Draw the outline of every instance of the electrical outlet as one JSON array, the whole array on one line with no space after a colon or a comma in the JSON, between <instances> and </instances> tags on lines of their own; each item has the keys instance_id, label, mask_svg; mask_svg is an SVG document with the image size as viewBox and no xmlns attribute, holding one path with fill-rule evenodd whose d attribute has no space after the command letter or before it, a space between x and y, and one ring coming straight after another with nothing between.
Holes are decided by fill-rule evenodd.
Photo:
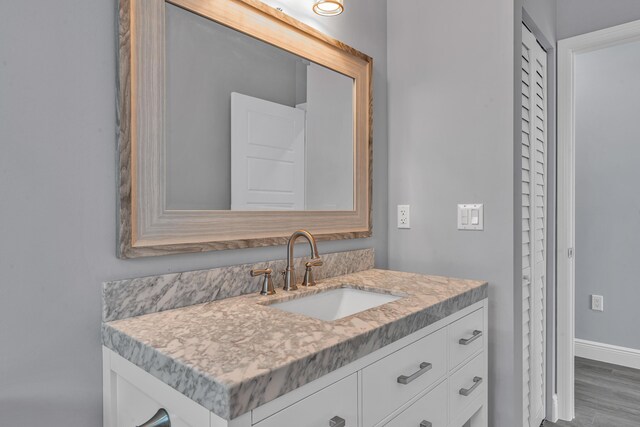
<instances>
[{"instance_id":1,"label":"electrical outlet","mask_svg":"<svg viewBox=\"0 0 640 427\"><path fill-rule=\"evenodd\" d=\"M604 311L603 302L603 296L599 295L591 295L591 309L595 311Z\"/></svg>"},{"instance_id":2,"label":"electrical outlet","mask_svg":"<svg viewBox=\"0 0 640 427\"><path fill-rule=\"evenodd\" d=\"M410 205L397 205L397 228L402 229L410 229Z\"/></svg>"}]
</instances>

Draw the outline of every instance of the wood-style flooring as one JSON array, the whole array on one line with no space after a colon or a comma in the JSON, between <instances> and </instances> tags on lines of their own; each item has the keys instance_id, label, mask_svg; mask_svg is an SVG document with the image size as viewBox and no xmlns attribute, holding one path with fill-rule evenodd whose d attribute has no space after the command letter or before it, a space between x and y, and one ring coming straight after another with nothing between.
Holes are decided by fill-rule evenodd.
<instances>
[{"instance_id":1,"label":"wood-style flooring","mask_svg":"<svg viewBox=\"0 0 640 427\"><path fill-rule=\"evenodd\" d=\"M543 427L640 427L640 370L580 358L576 358L575 369L575 404L576 418L572 423L561 421L557 423L545 422Z\"/></svg>"}]
</instances>

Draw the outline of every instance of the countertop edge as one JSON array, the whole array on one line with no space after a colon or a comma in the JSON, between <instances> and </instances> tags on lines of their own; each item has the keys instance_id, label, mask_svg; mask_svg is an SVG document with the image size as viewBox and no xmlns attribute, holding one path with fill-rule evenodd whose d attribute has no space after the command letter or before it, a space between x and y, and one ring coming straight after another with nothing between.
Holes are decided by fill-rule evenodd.
<instances>
[{"instance_id":1,"label":"countertop edge","mask_svg":"<svg viewBox=\"0 0 640 427\"><path fill-rule=\"evenodd\" d=\"M229 393L230 387L221 383L178 360L165 355L160 351L139 341L104 322L102 328L102 344L120 356L171 387L185 396L225 419L232 419L229 410L232 406ZM115 342L127 342L117 346ZM129 351L121 351L124 347Z\"/></svg>"}]
</instances>

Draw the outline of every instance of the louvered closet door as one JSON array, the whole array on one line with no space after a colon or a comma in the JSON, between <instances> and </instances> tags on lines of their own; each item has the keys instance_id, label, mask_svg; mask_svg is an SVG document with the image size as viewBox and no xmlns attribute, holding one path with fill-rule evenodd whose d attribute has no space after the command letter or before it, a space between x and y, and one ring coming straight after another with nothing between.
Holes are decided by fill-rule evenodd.
<instances>
[{"instance_id":1,"label":"louvered closet door","mask_svg":"<svg viewBox=\"0 0 640 427\"><path fill-rule=\"evenodd\" d=\"M545 416L546 302L546 166L547 149L546 53L537 42L535 36L523 25L522 38L522 225L522 239L523 273L522 277L523 313L523 426L539 427Z\"/></svg>"}]
</instances>

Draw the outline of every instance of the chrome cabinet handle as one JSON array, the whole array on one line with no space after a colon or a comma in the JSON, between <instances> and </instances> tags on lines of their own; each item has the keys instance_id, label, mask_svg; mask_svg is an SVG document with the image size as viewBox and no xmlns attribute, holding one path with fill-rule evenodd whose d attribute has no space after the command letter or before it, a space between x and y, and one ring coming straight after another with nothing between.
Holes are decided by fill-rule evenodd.
<instances>
[{"instance_id":1,"label":"chrome cabinet handle","mask_svg":"<svg viewBox=\"0 0 640 427\"><path fill-rule=\"evenodd\" d=\"M459 344L462 345L468 345L473 342L479 338L483 335L482 331L476 330L475 330L470 338L462 338L459 340Z\"/></svg>"},{"instance_id":2,"label":"chrome cabinet handle","mask_svg":"<svg viewBox=\"0 0 640 427\"><path fill-rule=\"evenodd\" d=\"M171 423L169 415L165 409L161 408L156 413L153 417L143 424L137 427L171 427Z\"/></svg>"},{"instance_id":3,"label":"chrome cabinet handle","mask_svg":"<svg viewBox=\"0 0 640 427\"><path fill-rule=\"evenodd\" d=\"M420 423L420 426L418 427L431 427L434 425L431 422L424 420Z\"/></svg>"},{"instance_id":4,"label":"chrome cabinet handle","mask_svg":"<svg viewBox=\"0 0 640 427\"><path fill-rule=\"evenodd\" d=\"M346 420L338 416L334 416L329 422L329 426L332 427L345 427L346 425Z\"/></svg>"},{"instance_id":5,"label":"chrome cabinet handle","mask_svg":"<svg viewBox=\"0 0 640 427\"><path fill-rule=\"evenodd\" d=\"M475 376L473 380L474 381L474 385L468 389L462 388L459 390L459 394L463 396L468 396L482 383L483 379L480 377Z\"/></svg>"},{"instance_id":6,"label":"chrome cabinet handle","mask_svg":"<svg viewBox=\"0 0 640 427\"><path fill-rule=\"evenodd\" d=\"M397 378L397 382L405 385L410 383L425 373L432 369L432 363L423 362L419 365L420 369L413 374L409 376L402 375Z\"/></svg>"}]
</instances>

